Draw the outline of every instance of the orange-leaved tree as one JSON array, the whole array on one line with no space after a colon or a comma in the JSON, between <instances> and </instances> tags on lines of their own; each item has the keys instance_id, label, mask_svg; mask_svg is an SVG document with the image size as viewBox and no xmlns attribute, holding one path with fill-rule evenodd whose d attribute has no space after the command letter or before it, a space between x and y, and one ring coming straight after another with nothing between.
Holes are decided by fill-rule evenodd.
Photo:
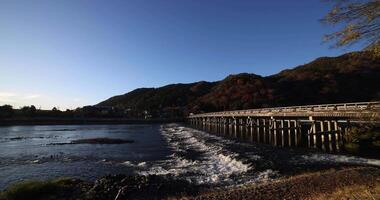
<instances>
[{"instance_id":1,"label":"orange-leaved tree","mask_svg":"<svg viewBox=\"0 0 380 200\"><path fill-rule=\"evenodd\" d=\"M359 42L363 42L365 45L364 49L373 52L375 56L380 56L380 0L327 0L334 3L333 8L325 16L321 21L324 23L334 25L342 25L341 29L335 32L325 35L325 41L334 41L333 47L340 47L350 45Z\"/></svg>"}]
</instances>

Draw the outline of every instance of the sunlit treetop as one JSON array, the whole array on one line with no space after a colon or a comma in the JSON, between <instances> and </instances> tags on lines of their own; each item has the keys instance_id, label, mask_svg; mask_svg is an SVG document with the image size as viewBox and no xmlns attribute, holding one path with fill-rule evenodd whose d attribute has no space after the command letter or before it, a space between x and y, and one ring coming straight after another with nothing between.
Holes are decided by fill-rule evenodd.
<instances>
[{"instance_id":1,"label":"sunlit treetop","mask_svg":"<svg viewBox=\"0 0 380 200\"><path fill-rule=\"evenodd\" d=\"M363 42L365 45L365 50L373 51L375 56L380 56L380 0L327 0L335 3L332 9L322 20L323 23L334 25L343 25L343 28L330 34L325 35L325 41L334 41L333 47L338 48L336 47L348 46L358 42Z\"/></svg>"}]
</instances>

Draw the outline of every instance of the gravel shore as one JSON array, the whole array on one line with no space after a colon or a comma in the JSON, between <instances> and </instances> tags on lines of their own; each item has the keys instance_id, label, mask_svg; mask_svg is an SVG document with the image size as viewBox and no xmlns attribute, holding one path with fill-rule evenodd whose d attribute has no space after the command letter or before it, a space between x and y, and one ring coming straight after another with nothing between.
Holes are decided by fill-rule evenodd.
<instances>
[{"instance_id":1,"label":"gravel shore","mask_svg":"<svg viewBox=\"0 0 380 200\"><path fill-rule=\"evenodd\" d=\"M358 167L356 168L348 168L339 170L333 169L325 171L298 175L270 182L257 185L253 184L249 184L241 187L206 192L194 197L183 197L180 199L193 200L216 200L239 199L271 200L276 199L287 199L291 200L302 199L371 199L380 199L380 169L371 167Z\"/></svg>"}]
</instances>

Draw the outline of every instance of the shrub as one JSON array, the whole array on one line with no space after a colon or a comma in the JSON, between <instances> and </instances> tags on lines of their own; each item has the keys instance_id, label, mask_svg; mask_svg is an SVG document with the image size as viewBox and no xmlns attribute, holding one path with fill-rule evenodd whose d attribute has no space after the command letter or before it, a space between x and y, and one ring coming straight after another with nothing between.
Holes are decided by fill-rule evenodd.
<instances>
[{"instance_id":1,"label":"shrub","mask_svg":"<svg viewBox=\"0 0 380 200\"><path fill-rule=\"evenodd\" d=\"M373 125L359 125L355 127L353 127L346 133L344 137L345 141L346 144L344 145L345 149L346 150L351 153L359 153L370 152L377 149L380 149L380 133L379 128Z\"/></svg>"},{"instance_id":2,"label":"shrub","mask_svg":"<svg viewBox=\"0 0 380 200\"><path fill-rule=\"evenodd\" d=\"M46 200L55 199L59 199L58 197L60 193L65 193L69 189L75 184L75 179L67 178L61 178L56 180L44 181L26 181L14 184L8 187L7 189L0 193L0 200L18 200L35 199Z\"/></svg>"}]
</instances>

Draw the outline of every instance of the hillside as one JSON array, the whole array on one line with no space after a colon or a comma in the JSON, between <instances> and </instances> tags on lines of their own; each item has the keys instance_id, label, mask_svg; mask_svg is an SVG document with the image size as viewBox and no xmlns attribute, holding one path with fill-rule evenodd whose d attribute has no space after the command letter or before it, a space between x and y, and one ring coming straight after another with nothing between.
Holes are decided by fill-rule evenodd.
<instances>
[{"instance_id":1,"label":"hillside","mask_svg":"<svg viewBox=\"0 0 380 200\"><path fill-rule=\"evenodd\" d=\"M98 106L111 106L123 109L133 110L139 112L146 110L155 115L159 116L163 113L170 112L178 115L211 111L256 108L274 106L300 105L311 104L380 100L380 59L375 59L369 54L365 52L354 52L335 57L321 57L307 64L283 71L277 74L265 77L253 74L244 73L235 75L231 75L220 81L214 82L199 82L187 84L173 84L158 88L143 88L132 91L123 95L113 97L96 105Z\"/></svg>"},{"instance_id":2,"label":"hillside","mask_svg":"<svg viewBox=\"0 0 380 200\"><path fill-rule=\"evenodd\" d=\"M196 100L210 92L212 87L216 86L216 83L204 82L205 81L188 84L173 84L158 88L143 88L137 89L123 95L115 96L109 99L98 104L97 106L112 106L118 108L118 109L131 110L138 113L146 110L155 116L166 117L160 114L165 113L168 115L182 115L183 112L187 112L187 108L190 102L196 101Z\"/></svg>"}]
</instances>

